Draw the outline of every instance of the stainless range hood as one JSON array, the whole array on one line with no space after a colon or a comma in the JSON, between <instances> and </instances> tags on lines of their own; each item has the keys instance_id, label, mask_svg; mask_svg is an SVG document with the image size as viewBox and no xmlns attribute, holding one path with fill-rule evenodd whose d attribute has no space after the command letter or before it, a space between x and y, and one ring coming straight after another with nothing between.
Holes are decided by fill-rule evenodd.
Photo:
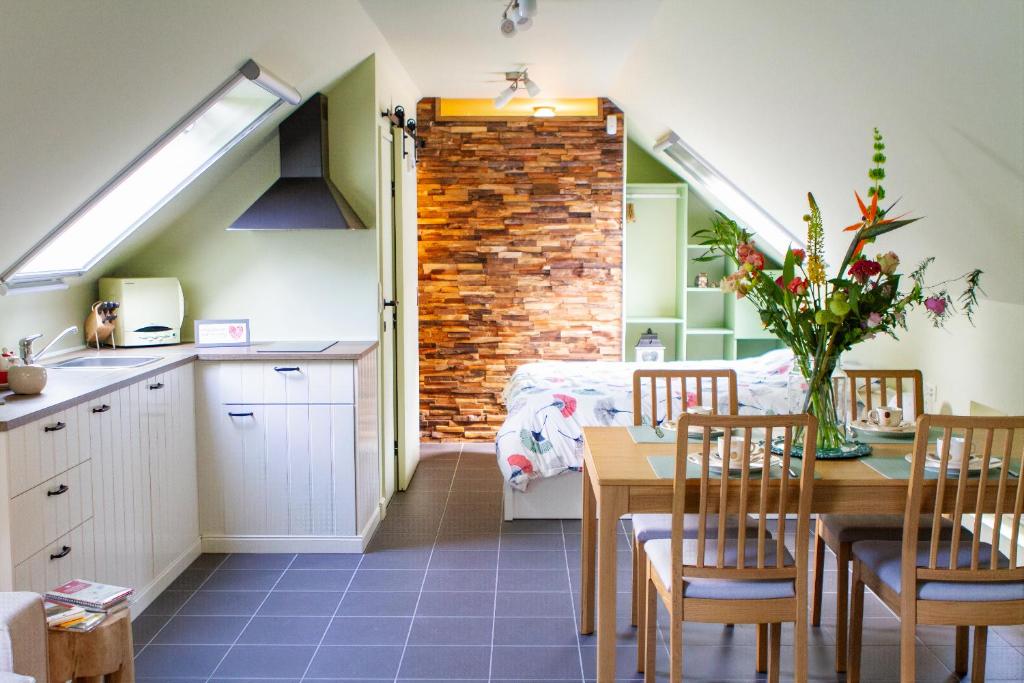
<instances>
[{"instance_id":1,"label":"stainless range hood","mask_svg":"<svg viewBox=\"0 0 1024 683\"><path fill-rule=\"evenodd\" d=\"M290 115L279 127L281 177L227 229L230 230L271 230L364 228L366 227L329 177L327 115L327 98L318 92Z\"/></svg>"}]
</instances>

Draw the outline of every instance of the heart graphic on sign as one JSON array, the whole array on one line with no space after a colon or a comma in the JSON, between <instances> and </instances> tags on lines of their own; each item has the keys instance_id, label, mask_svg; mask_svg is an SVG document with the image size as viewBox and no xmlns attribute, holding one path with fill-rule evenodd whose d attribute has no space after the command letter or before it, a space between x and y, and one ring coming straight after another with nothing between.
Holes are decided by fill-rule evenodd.
<instances>
[{"instance_id":1,"label":"heart graphic on sign","mask_svg":"<svg viewBox=\"0 0 1024 683\"><path fill-rule=\"evenodd\" d=\"M228 330L229 336L233 339L242 339L244 336L244 326L240 325L229 325Z\"/></svg>"}]
</instances>

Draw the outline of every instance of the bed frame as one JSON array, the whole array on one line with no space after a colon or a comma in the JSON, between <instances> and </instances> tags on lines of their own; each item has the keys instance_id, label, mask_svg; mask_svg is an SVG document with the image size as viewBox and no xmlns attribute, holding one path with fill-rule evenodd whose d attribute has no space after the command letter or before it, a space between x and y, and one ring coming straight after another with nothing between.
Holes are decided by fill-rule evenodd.
<instances>
[{"instance_id":1,"label":"bed frame","mask_svg":"<svg viewBox=\"0 0 1024 683\"><path fill-rule=\"evenodd\" d=\"M582 515L582 473L570 471L553 477L531 480L526 492L519 491L506 484L503 488L503 498L504 518L507 522L516 519L580 519Z\"/></svg>"}]
</instances>

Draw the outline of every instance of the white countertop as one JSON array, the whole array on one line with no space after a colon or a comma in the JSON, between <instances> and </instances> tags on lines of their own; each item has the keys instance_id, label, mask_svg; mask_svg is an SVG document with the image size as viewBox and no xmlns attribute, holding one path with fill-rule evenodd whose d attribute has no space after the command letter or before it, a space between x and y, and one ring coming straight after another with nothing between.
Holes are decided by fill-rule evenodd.
<instances>
[{"instance_id":1,"label":"white countertop","mask_svg":"<svg viewBox=\"0 0 1024 683\"><path fill-rule=\"evenodd\" d=\"M193 361L330 360L357 360L377 347L377 341L339 341L324 351L313 353L298 353L284 352L262 353L258 351L259 343L246 347L220 347L198 348L192 343L172 346L93 350L80 350L46 358L41 364L48 367L48 381L43 393L36 395L16 395L7 390L0 391L0 396L6 403L0 406L0 431L6 431L80 403ZM155 356L160 359L138 367L113 369L55 369L49 366L70 358L108 355L135 356Z\"/></svg>"}]
</instances>

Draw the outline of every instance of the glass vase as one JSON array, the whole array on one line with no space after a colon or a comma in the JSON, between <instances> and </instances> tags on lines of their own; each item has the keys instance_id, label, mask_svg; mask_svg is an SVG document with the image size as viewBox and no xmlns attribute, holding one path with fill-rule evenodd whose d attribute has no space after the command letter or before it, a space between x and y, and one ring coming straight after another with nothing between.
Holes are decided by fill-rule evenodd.
<instances>
[{"instance_id":1,"label":"glass vase","mask_svg":"<svg viewBox=\"0 0 1024 683\"><path fill-rule=\"evenodd\" d=\"M788 378L787 395L791 413L811 413L818 421L816 447L820 454L841 451L847 444L848 399L848 382L845 373L837 369L835 359L819 368L813 360L802 361L798 357ZM796 438L803 439L802 433L797 433Z\"/></svg>"}]
</instances>

